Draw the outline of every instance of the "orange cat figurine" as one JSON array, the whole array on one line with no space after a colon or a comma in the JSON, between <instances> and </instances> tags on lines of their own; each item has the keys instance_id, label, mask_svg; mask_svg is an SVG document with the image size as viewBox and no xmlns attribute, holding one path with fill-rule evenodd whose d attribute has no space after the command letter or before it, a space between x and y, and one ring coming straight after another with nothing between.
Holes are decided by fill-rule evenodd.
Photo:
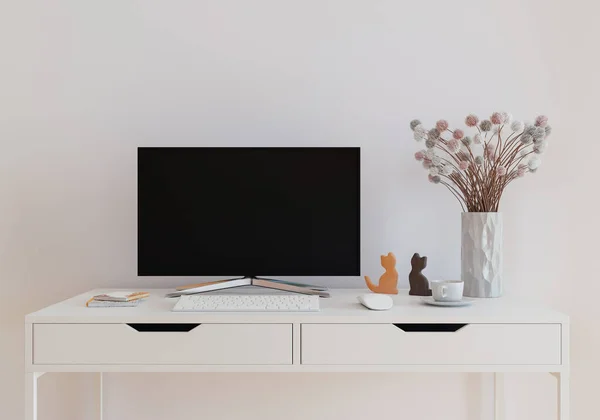
<instances>
[{"instance_id":1,"label":"orange cat figurine","mask_svg":"<svg viewBox=\"0 0 600 420\"><path fill-rule=\"evenodd\" d=\"M379 285L373 284L369 276L365 276L366 283L369 289L375 293L388 294L398 294L397 284L398 280L398 273L395 267L396 263L396 259L393 253L389 253L381 256L381 265L386 271L380 278Z\"/></svg>"}]
</instances>

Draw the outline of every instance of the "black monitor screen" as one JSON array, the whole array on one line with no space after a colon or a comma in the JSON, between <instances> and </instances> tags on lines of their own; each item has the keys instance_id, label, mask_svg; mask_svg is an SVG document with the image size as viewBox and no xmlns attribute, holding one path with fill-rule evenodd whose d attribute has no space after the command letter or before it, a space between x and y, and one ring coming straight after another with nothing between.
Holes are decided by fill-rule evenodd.
<instances>
[{"instance_id":1,"label":"black monitor screen","mask_svg":"<svg viewBox=\"0 0 600 420\"><path fill-rule=\"evenodd\" d=\"M138 274L144 276L353 276L360 275L360 148L207 148L138 148Z\"/></svg>"}]
</instances>

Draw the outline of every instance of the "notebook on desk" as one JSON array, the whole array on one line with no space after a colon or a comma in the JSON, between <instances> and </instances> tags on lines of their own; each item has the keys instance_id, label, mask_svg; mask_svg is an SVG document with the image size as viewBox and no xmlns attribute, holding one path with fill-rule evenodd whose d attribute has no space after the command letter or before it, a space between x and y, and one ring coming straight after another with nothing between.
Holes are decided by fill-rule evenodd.
<instances>
[{"instance_id":1,"label":"notebook on desk","mask_svg":"<svg viewBox=\"0 0 600 420\"><path fill-rule=\"evenodd\" d=\"M130 307L137 306L142 299L149 297L150 293L143 291L139 292L123 291L115 291L94 296L86 302L86 307Z\"/></svg>"}]
</instances>

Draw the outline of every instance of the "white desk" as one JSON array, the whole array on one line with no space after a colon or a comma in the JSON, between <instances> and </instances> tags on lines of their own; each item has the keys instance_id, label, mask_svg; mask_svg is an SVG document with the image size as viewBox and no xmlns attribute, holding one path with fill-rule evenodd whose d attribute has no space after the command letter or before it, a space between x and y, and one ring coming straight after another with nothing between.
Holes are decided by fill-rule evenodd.
<instances>
[{"instance_id":1,"label":"white desk","mask_svg":"<svg viewBox=\"0 0 600 420\"><path fill-rule=\"evenodd\" d=\"M469 308L441 308L422 305L419 297L411 297L404 291L394 298L395 306L391 311L377 312L365 310L355 299L363 290L333 290L330 299L321 299L321 311L316 313L174 313L170 311L176 300L162 298L168 290L151 290L151 297L136 308L85 308L88 297L106 291L94 290L30 314L26 318L26 420L37 420L37 379L46 372L99 372L121 372L495 372L496 419L504 420L502 372L549 372L558 379L558 420L569 420L569 321L567 316L552 310L519 303L508 298L478 300Z\"/></svg>"}]
</instances>

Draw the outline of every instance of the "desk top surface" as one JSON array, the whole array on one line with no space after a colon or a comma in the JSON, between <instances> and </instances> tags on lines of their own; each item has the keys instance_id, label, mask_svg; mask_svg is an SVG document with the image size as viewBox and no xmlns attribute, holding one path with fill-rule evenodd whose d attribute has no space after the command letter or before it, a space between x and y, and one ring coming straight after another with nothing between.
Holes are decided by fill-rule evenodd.
<instances>
[{"instance_id":1,"label":"desk top surface","mask_svg":"<svg viewBox=\"0 0 600 420\"><path fill-rule=\"evenodd\" d=\"M149 289L151 296L136 307L122 308L86 308L85 303L91 296L115 290L96 289L52 305L26 316L26 323L117 323L150 322L161 323L332 323L493 323L568 323L568 316L548 308L509 297L490 299L475 299L472 305L467 307L447 308L426 305L421 301L421 297L409 296L407 290L402 290L394 297L394 307L387 311L370 311L357 302L357 296L369 292L363 289L330 289L332 298L322 298L320 302L321 310L317 312L242 312L176 313L171 311L177 299L168 299L163 296L173 290L163 289ZM220 294L277 294L281 292L258 288L237 288L231 291L219 291Z\"/></svg>"}]
</instances>

